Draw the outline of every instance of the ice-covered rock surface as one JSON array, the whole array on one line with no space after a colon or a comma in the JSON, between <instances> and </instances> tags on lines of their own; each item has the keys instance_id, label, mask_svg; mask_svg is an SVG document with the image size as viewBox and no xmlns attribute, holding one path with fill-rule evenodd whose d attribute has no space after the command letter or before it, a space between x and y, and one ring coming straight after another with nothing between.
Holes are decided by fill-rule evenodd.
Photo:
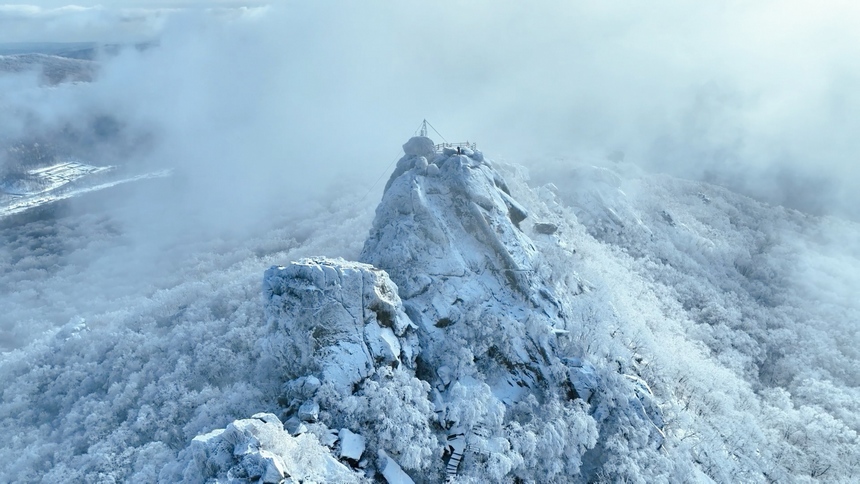
<instances>
[{"instance_id":1,"label":"ice-covered rock surface","mask_svg":"<svg viewBox=\"0 0 860 484\"><path fill-rule=\"evenodd\" d=\"M383 477L388 484L414 484L414 481L400 467L396 462L387 455L384 451L380 451L379 455L381 463L380 466L380 471Z\"/></svg>"},{"instance_id":2,"label":"ice-covered rock surface","mask_svg":"<svg viewBox=\"0 0 860 484\"><path fill-rule=\"evenodd\" d=\"M359 461L365 449L365 440L362 436L352 432L348 429L341 429L338 435L340 442L340 456L343 458L350 459L354 461Z\"/></svg>"}]
</instances>

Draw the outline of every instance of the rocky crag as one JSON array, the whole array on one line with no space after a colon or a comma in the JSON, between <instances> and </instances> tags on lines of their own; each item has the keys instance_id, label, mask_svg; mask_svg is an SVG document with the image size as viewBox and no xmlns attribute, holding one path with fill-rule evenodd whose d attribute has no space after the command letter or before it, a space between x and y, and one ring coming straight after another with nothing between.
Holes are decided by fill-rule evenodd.
<instances>
[{"instance_id":1,"label":"rocky crag","mask_svg":"<svg viewBox=\"0 0 860 484\"><path fill-rule=\"evenodd\" d=\"M551 267L542 254L555 243L556 224L533 219L528 208L516 200L500 172L477 150L436 150L432 139L417 137L409 140L385 191L359 262L321 258L305 259L267 270L264 279L264 302L273 333L258 346L283 373L282 415L260 414L195 439L171 471L189 482L210 480L271 482L384 480L388 482L589 481L613 478L622 458L636 459L634 454L616 455L612 449L623 441L625 446L656 456L663 442L663 416L645 381L628 365L610 365L589 361L569 335L586 322L572 315L591 303L588 284L575 276L575 268Z\"/></svg>"}]
</instances>

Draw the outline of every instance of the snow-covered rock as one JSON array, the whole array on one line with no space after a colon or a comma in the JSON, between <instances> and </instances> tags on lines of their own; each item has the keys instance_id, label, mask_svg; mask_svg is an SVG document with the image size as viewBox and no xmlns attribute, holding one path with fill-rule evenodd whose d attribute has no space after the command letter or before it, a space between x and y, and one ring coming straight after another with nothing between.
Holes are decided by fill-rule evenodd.
<instances>
[{"instance_id":1,"label":"snow-covered rock","mask_svg":"<svg viewBox=\"0 0 860 484\"><path fill-rule=\"evenodd\" d=\"M428 459L436 444L431 428L432 405L429 401L429 385L415 377L415 359L419 349L416 328L404 311L397 288L384 271L362 263L319 258L296 261L285 267L272 267L264 276L264 303L274 333L260 342L261 350L286 370L282 401L291 433L301 433L303 420L306 430L331 447L339 440L340 457L350 465L377 468L372 462L359 461L367 444L372 445L371 460L375 458L378 449L384 448L409 469L425 469L432 463ZM332 435L332 429L348 427L355 431L345 430Z\"/></svg>"},{"instance_id":2,"label":"snow-covered rock","mask_svg":"<svg viewBox=\"0 0 860 484\"><path fill-rule=\"evenodd\" d=\"M553 327L565 327L565 314L552 289L538 273L541 258L533 243L518 225L528 216L528 211L511 195L503 178L489 163L469 156L443 153L432 160L441 172L430 178L417 169L393 174L360 259L386 270L397 284L407 312L419 326L424 350L420 356L432 368L456 368L455 379L478 370L488 377L486 382L499 393L512 386L540 392L538 381L552 378L552 366L561 364L553 354ZM464 346L472 350L471 361L451 360ZM443 379L438 379L442 387L447 385Z\"/></svg>"},{"instance_id":3,"label":"snow-covered rock","mask_svg":"<svg viewBox=\"0 0 860 484\"><path fill-rule=\"evenodd\" d=\"M388 484L414 484L413 479L406 474L393 458L387 455L384 450L380 450L379 453L380 467L380 471Z\"/></svg>"},{"instance_id":4,"label":"snow-covered rock","mask_svg":"<svg viewBox=\"0 0 860 484\"><path fill-rule=\"evenodd\" d=\"M299 407L298 414L299 419L303 421L310 422L314 422L318 419L319 415L320 408L317 402L312 400L308 400Z\"/></svg>"},{"instance_id":5,"label":"snow-covered rock","mask_svg":"<svg viewBox=\"0 0 860 484\"><path fill-rule=\"evenodd\" d=\"M642 420L642 425L654 427L640 402L647 397L621 378L601 380L598 370L558 340L579 322L572 320L565 302L555 295L558 290L567 290L554 284L546 260L520 224L530 216L530 210L515 198L500 172L478 152L444 150L430 162L439 169L431 176L415 164L415 155L406 154L389 181L360 260L387 271L399 289L406 312L417 325L422 349L417 363L436 390L436 410L441 426L451 429L447 439L458 443L463 437L472 449L500 459L512 445L507 428L519 418L512 410L528 402L552 402L572 413L570 425L612 427L606 423L618 418ZM476 472L467 455L451 451L447 471ZM594 174L597 180L617 190L618 181L608 172ZM570 443L580 453L594 444L585 431L579 443ZM613 405L619 394L630 400L629 405ZM577 401L592 402L590 415ZM661 442L658 428L654 433L655 448ZM600 384L611 385L613 389L607 392ZM579 469L573 459L569 469Z\"/></svg>"},{"instance_id":6,"label":"snow-covered rock","mask_svg":"<svg viewBox=\"0 0 860 484\"><path fill-rule=\"evenodd\" d=\"M417 136L410 139L403 146L404 153L408 156L415 156L419 157L432 158L435 153L435 144L431 138Z\"/></svg>"},{"instance_id":7,"label":"snow-covered rock","mask_svg":"<svg viewBox=\"0 0 860 484\"><path fill-rule=\"evenodd\" d=\"M403 145L405 156L399 160L394 170L394 175L390 178L393 179L400 174L413 169L417 169L423 172L427 172L429 168L434 171L438 171L438 168L433 165L428 165L429 160L433 160L436 154L434 142L430 138L424 137L413 137ZM386 185L385 190L387 191L391 183L391 180Z\"/></svg>"},{"instance_id":8,"label":"snow-covered rock","mask_svg":"<svg viewBox=\"0 0 860 484\"><path fill-rule=\"evenodd\" d=\"M289 366L298 374L319 380L304 380L305 384L317 385L318 381L331 383L344 394L351 394L353 385L372 374L378 365L398 366L403 363L410 367L414 361L414 339L411 322L403 311L396 287L384 272L366 264L321 258L294 261L285 267L274 267L266 271L264 278L264 293L267 315L280 332L277 340L281 357L289 361Z\"/></svg>"},{"instance_id":9,"label":"snow-covered rock","mask_svg":"<svg viewBox=\"0 0 860 484\"><path fill-rule=\"evenodd\" d=\"M308 428L302 420L297 416L293 416L287 420L284 424L285 430L289 432L291 435L295 436L299 435L308 431ZM323 445L327 445L327 443L322 441Z\"/></svg>"},{"instance_id":10,"label":"snow-covered rock","mask_svg":"<svg viewBox=\"0 0 860 484\"><path fill-rule=\"evenodd\" d=\"M540 234L548 235L552 235L558 230L558 226L554 224L550 223L535 223L533 227L535 231Z\"/></svg>"},{"instance_id":11,"label":"snow-covered rock","mask_svg":"<svg viewBox=\"0 0 860 484\"><path fill-rule=\"evenodd\" d=\"M563 339L580 323L569 316L571 302L555 295L566 290L569 298L582 293L579 281L573 290L556 282L540 249L523 229L532 211L514 197L501 173L477 151L430 153L434 145L430 139L412 138L389 181L359 262L321 258L304 259L267 270L263 281L265 310L273 332L260 343L261 350L285 370L282 401L290 439L318 438L347 465L364 467L370 476L381 474L388 482L413 482L404 469L434 476L429 480L466 476L477 479L534 478L536 465L550 481L579 474L585 460L592 476L599 471L606 440L622 431L621 421L644 427L645 443L655 449L662 443L662 417L646 382L590 363ZM276 476L281 462L268 454L257 454L244 465L260 476ZM230 440L243 456L260 447L253 438L242 442Z\"/></svg>"},{"instance_id":12,"label":"snow-covered rock","mask_svg":"<svg viewBox=\"0 0 860 484\"><path fill-rule=\"evenodd\" d=\"M338 435L340 442L340 456L358 462L365 450L365 439L360 435L353 432L348 429L341 429Z\"/></svg>"},{"instance_id":13,"label":"snow-covered rock","mask_svg":"<svg viewBox=\"0 0 860 484\"><path fill-rule=\"evenodd\" d=\"M321 445L315 436L306 433L295 438L285 431L280 420L273 414L259 413L248 419L236 420L226 427L195 437L188 448L182 451L176 464L167 467L161 472L160 480L167 482L201 483L206 482L254 482L270 484L278 484L289 478L294 482L334 482L355 483L367 481L362 475L353 471L335 459L326 448Z\"/></svg>"}]
</instances>

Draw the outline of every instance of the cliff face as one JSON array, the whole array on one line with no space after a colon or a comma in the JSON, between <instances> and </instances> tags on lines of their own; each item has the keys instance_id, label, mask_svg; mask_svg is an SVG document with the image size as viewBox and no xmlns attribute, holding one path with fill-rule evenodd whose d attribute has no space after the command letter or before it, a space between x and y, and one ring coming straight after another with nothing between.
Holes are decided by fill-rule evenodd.
<instances>
[{"instance_id":1,"label":"cliff face","mask_svg":"<svg viewBox=\"0 0 860 484\"><path fill-rule=\"evenodd\" d=\"M402 164L410 168L392 180L378 208L374 224L361 256L361 260L387 271L397 285L407 312L420 330L423 350L419 358L441 387L481 372L495 393L512 403L528 388L540 393L538 382L554 380L553 373L559 361L553 356L554 332L565 330L564 311L553 291L538 274L541 261L534 245L518 226L527 216L527 211L511 196L503 179L477 152L468 155L442 154L427 163L424 157L407 155Z\"/></svg>"},{"instance_id":2,"label":"cliff face","mask_svg":"<svg viewBox=\"0 0 860 484\"><path fill-rule=\"evenodd\" d=\"M491 470L480 462L493 462L493 449L508 448L514 458L503 459L512 474L526 478L553 477L550 468L532 475L516 466L533 458L520 445L513 429L527 428L536 435L544 435L561 422L577 435L561 440L556 468L561 476L600 472L603 442L619 431L615 421L620 418L640 427L645 446L657 449L662 444L662 417L646 383L634 375L602 374L567 341L567 334L584 323L571 317L571 308L595 303L582 293L587 285L574 276L562 282L531 237L553 232L558 227L530 219L529 210L515 199L503 177L480 152L447 150L432 154L408 148L428 144L412 138L388 185L360 259L386 271L397 285L407 314L417 327L422 349L416 360L421 378L433 385L433 397L440 426L448 431L448 442L465 442L466 458L459 463L457 448L449 448L448 472L481 475ZM462 408L474 408L475 392L481 392L482 409L464 414ZM566 415L556 422L537 423L555 412Z\"/></svg>"},{"instance_id":3,"label":"cliff face","mask_svg":"<svg viewBox=\"0 0 860 484\"><path fill-rule=\"evenodd\" d=\"M384 272L366 264L321 258L300 260L285 267L272 267L264 275L264 297L267 302L267 313L277 327L276 341L270 345L297 375L316 374L325 382L330 382L337 391L346 395L352 392L353 386L375 373L375 368L380 365L395 367L404 364L409 367L414 366L416 343L414 326L404 312L396 287Z\"/></svg>"}]
</instances>

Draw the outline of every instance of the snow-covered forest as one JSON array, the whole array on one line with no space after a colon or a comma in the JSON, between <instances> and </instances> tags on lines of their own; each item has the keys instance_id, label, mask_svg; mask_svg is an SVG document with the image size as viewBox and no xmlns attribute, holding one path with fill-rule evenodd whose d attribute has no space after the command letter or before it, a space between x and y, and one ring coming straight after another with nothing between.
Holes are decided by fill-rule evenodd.
<instances>
[{"instance_id":1,"label":"snow-covered forest","mask_svg":"<svg viewBox=\"0 0 860 484\"><path fill-rule=\"evenodd\" d=\"M664 54L687 29L672 30L672 15L646 14L656 26L633 22L614 7L474 8L456 17L440 6L416 17L414 4L388 9L352 6L324 22L315 8L252 8L176 13L142 9L125 21L160 40L133 37L90 52L74 43L77 58L40 53L0 55L0 114L0 176L17 181L23 171L74 158L136 179L0 219L0 482L853 482L860 473L860 229L848 188L855 173L842 152L853 143L835 122L855 102L836 82L859 71L828 45L816 34L826 28L845 39L836 7L813 18L789 7L755 51L781 73L794 72L792 61L774 62L789 38L805 46L823 81L776 84L766 68L750 76L750 61L714 30L693 39L701 55L727 61L687 71L688 61ZM750 32L744 20L765 18L759 8L735 6L725 12L684 11L697 19ZM679 77L667 82L650 70L624 88L618 77L640 71L642 56ZM16 13L17 23L89 12L29 9ZM586 53L594 38L608 41L593 49L617 62L610 68ZM412 34L429 21L438 27L422 45ZM324 39L311 34L324 25L340 33ZM426 109L437 126L415 128ZM391 29L367 34L371 17ZM97 10L92 25L111 20L108 10ZM477 39L448 38L470 26ZM553 88L547 79L566 80L572 89ZM508 40L491 37L502 26L513 34ZM9 10L0 9L0 27L11 24ZM565 56L548 47L560 42L570 47ZM817 108L823 98L843 107Z\"/></svg>"},{"instance_id":2,"label":"snow-covered forest","mask_svg":"<svg viewBox=\"0 0 860 484\"><path fill-rule=\"evenodd\" d=\"M584 359L595 368L595 395L626 388L612 379L626 374L646 382L661 415L661 441L649 445L644 421L618 421L603 442L595 415L602 407L574 398L558 408L527 398L507 407L473 376L456 387L462 405L447 412L499 412L497 425L513 425L518 412L558 427L517 424L491 442L485 456L467 454L460 466L473 478L576 479L588 450L601 441L604 461L586 477L599 480L684 481L848 480L858 472L857 322L859 306L849 289L858 283L857 225L766 205L709 184L644 173L629 166L599 168L587 165L543 172L556 182L546 184L517 165L500 165L507 187L529 216L519 224L542 256L537 271L569 312L559 340L568 358ZM5 229L4 296L5 318L21 321L11 335L35 339L23 348L4 355L2 417L10 436L3 448L6 479L39 474L44 480L137 481L174 480L183 474L163 474L191 438L263 411L289 418L288 378L305 376L286 353L299 352L264 313L262 271L269 266L317 255L358 260L362 241L352 234L370 231L374 203L353 192L298 217L273 220L272 227L240 242L225 239L177 245L170 250L186 260L171 271L153 268L162 278L148 278L148 288L109 254L124 251L122 230L105 215L37 221ZM431 377L419 384L408 397L378 386L349 403L325 401L331 424L357 431L402 462L415 479L440 477L445 441L430 396ZM478 358L481 349L463 344L513 339L517 331L502 319L463 314L448 330L451 358ZM45 301L39 312L70 323L37 338L38 320L26 319L35 298ZM83 300L77 293L97 283L111 289L100 299ZM497 301L495 310L515 321L516 299ZM99 281L87 280L99 259L116 267L107 282L105 269L97 269ZM474 258L494 257L462 240L453 240ZM479 324L480 335L457 333L458 325ZM468 299L469 286L446 288L439 289ZM535 232L535 222L558 227L553 235ZM432 336L418 331L417 344L429 350ZM613 395L602 405L624 407L621 397ZM413 434L416 419L424 424L422 437ZM446 360L450 372L466 363ZM388 379L409 378L395 371Z\"/></svg>"}]
</instances>

